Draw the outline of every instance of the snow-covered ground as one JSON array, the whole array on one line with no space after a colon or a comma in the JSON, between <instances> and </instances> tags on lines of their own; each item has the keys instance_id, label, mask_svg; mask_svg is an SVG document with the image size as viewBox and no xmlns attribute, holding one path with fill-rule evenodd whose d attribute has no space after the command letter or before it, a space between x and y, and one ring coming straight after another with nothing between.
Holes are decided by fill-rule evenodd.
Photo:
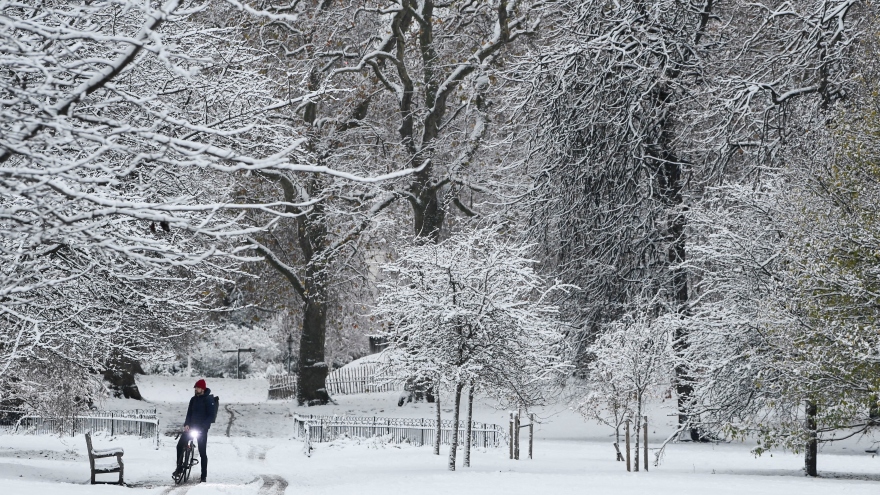
<instances>
[{"instance_id":1,"label":"snow-covered ground","mask_svg":"<svg viewBox=\"0 0 880 495\"><path fill-rule=\"evenodd\" d=\"M189 378L149 375L136 375L136 381L138 389L145 401L156 403L188 403L193 394L193 386L196 380L195 378ZM237 403L261 403L266 401L268 396L268 381L264 379L241 380L225 378L213 378L208 382L213 394L219 396L223 399L228 396Z\"/></svg>"},{"instance_id":2,"label":"snow-covered ground","mask_svg":"<svg viewBox=\"0 0 880 495\"><path fill-rule=\"evenodd\" d=\"M209 432L209 483L202 485L173 486L169 475L173 468L175 440L163 434L158 450L154 441L97 434L96 447L122 446L125 450L126 480L131 487L90 486L84 439L43 436L0 436L0 495L114 493L199 494L278 494L285 493L383 495L398 493L439 494L599 494L620 495L745 494L800 495L875 494L880 486L880 458L864 452L872 443L863 438L824 448L819 457L820 479L810 479L802 476L802 456L776 452L756 459L750 452L751 444L671 444L661 465L647 473L626 473L623 463L615 462L610 429L584 423L580 418L560 407L537 410L541 423L536 430L535 459L509 460L506 448L474 451L472 467L446 471L447 446L435 457L429 447L387 445L375 440L350 440L316 445L311 457L304 456L301 443L291 439L291 413L375 415L394 417L432 417L433 404L411 404L398 409L396 393L334 397L339 404L301 409L290 402L257 402L256 383L211 381L208 385L225 400L217 422ZM153 403L112 399L104 406L112 409L158 407L162 430L177 428L185 412L184 396L171 392L147 395ZM671 418L658 406L651 418L651 442L659 442L669 432ZM480 403L474 418L480 421L505 423L507 414ZM182 389L191 379L162 379ZM233 401L237 393L245 395L245 403Z\"/></svg>"}]
</instances>

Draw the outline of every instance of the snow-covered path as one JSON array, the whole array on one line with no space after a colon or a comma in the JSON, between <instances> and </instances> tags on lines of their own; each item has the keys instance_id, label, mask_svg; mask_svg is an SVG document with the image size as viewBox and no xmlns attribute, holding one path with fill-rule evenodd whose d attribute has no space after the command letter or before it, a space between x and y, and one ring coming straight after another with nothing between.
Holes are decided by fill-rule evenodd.
<instances>
[{"instance_id":1,"label":"snow-covered path","mask_svg":"<svg viewBox=\"0 0 880 495\"><path fill-rule=\"evenodd\" d=\"M123 493L193 495L225 494L232 495L331 494L386 495L396 493L534 495L543 493L630 495L736 494L799 495L876 494L880 484L880 458L863 452L867 444L854 442L824 449L818 460L822 479L803 478L801 456L779 453L756 459L749 453L750 445L738 443L711 445L678 444L670 447L662 465L646 473L626 473L622 463L615 462L608 429L584 424L580 419L560 408L538 411L544 422L536 431L535 460L510 461L506 449L477 450L473 455L473 468L446 471L447 447L436 457L428 447L387 445L375 440L351 440L317 444L311 457L304 456L301 443L290 438L290 413L297 408L291 403L225 403L217 424L209 431L209 483L201 485L172 486L170 476L173 466L175 440L164 435L158 450L153 442L127 437L108 438L98 434L96 446L124 446L128 488L88 485L88 466L83 438L0 436L0 495ZM340 404L304 410L318 414L344 413L361 415L426 416L434 409L427 403L397 409L395 394L337 397ZM163 426L179 420L186 404L176 402L156 403ZM660 410L653 419L652 442L660 439L668 428L665 415ZM505 412L479 407L475 420L503 422ZM125 400L110 404L114 409L124 406ZM145 407L132 401L129 407Z\"/></svg>"}]
</instances>

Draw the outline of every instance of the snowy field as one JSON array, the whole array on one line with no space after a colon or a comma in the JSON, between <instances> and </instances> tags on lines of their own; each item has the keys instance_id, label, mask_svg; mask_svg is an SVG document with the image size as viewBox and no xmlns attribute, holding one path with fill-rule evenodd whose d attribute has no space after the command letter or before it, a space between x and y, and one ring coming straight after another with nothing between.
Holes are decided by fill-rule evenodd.
<instances>
[{"instance_id":1,"label":"snowy field","mask_svg":"<svg viewBox=\"0 0 880 495\"><path fill-rule=\"evenodd\" d=\"M158 450L153 441L120 436L112 439L100 434L95 438L96 447L123 446L127 487L88 485L88 461L83 437L0 436L0 495L113 493L200 494L341 494L386 495L398 493L439 494L605 494L614 495L749 494L796 495L876 494L880 486L880 458L864 452L873 443L863 438L826 448L819 454L820 479L807 479L802 474L802 456L776 452L757 459L750 453L751 444L671 444L662 464L647 473L626 473L623 462L615 462L610 429L586 423L562 407L537 410L541 423L536 429L535 458L510 461L506 448L474 451L471 468L459 467L457 472L446 471L447 446L438 458L429 447L387 445L375 440L352 440L318 444L310 457L304 456L301 442L291 439L292 427L289 417L292 413L373 415L395 417L432 417L434 405L412 404L397 408L397 393L338 396L336 405L300 409L290 402L259 402L257 388L264 382L210 380L209 387L224 400L217 423L210 429L208 484L173 486L169 475L173 469L175 440L163 434ZM139 383L151 403L113 399L103 406L114 409L157 407L162 431L177 429L185 413L186 397L182 392L191 379L150 378ZM651 441L659 443L670 430L670 416L659 406L651 418ZM504 424L507 415L482 403L475 411L475 420ZM232 401L238 393L245 398L241 403ZM445 417L449 417L449 407L443 406Z\"/></svg>"}]
</instances>

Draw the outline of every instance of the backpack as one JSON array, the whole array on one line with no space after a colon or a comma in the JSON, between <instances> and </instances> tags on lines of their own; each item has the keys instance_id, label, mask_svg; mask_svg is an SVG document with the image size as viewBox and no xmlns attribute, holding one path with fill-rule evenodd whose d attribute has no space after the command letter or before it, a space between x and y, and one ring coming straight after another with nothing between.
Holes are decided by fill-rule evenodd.
<instances>
[{"instance_id":1,"label":"backpack","mask_svg":"<svg viewBox=\"0 0 880 495\"><path fill-rule=\"evenodd\" d=\"M219 408L219 397L215 396L212 396L213 399L212 404L211 418L210 423L215 423L216 421Z\"/></svg>"}]
</instances>

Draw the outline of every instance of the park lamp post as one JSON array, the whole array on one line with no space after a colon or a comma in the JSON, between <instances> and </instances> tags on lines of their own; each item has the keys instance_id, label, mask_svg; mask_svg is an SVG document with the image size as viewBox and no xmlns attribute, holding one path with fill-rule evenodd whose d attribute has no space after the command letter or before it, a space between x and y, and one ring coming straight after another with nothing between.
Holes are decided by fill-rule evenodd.
<instances>
[{"instance_id":1,"label":"park lamp post","mask_svg":"<svg viewBox=\"0 0 880 495\"><path fill-rule=\"evenodd\" d=\"M233 350L223 350L224 353L229 353L233 352L237 353L237 374L236 378L241 379L240 367L241 355L242 352L246 352L251 353L255 352L255 349L251 348L240 348Z\"/></svg>"}]
</instances>

